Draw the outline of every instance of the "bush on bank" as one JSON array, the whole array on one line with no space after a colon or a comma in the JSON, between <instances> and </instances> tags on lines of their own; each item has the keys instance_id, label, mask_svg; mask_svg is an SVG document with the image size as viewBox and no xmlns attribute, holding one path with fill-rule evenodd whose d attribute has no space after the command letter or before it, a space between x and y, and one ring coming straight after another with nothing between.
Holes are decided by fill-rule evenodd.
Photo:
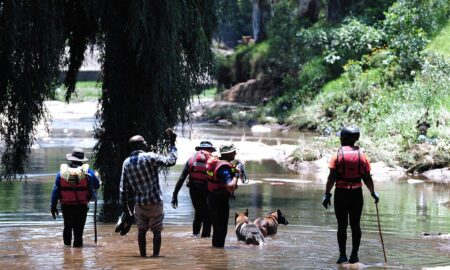
<instances>
[{"instance_id":1,"label":"bush on bank","mask_svg":"<svg viewBox=\"0 0 450 270\"><path fill-rule=\"evenodd\" d=\"M295 10L291 9L293 1L283 0L277 10L269 28L269 39L264 42L265 50L264 55L259 54L258 62L267 63L270 58L270 68L260 69L258 73L269 72L282 74L282 94L269 100L265 106L260 106L258 110L259 119L274 117L281 123L302 128L314 129L320 131L336 130L343 125L353 124L361 126L365 136L361 142L376 158L391 162L398 162L407 167L415 158L407 153L416 142L418 134L417 127L418 121L427 121L430 125L427 135L441 152L448 148L450 138L449 123L450 106L449 59L445 52L450 43L450 35L445 35L449 30L450 2L445 0L411 1L398 0L383 10L376 10L376 14L385 14L370 20L363 16L364 12L354 13L337 24L328 24L323 18L313 25L294 17ZM258 45L244 47L248 58L256 53ZM435 41L439 42L439 46L429 45ZM254 68L251 67L248 74L254 73ZM242 53L244 49L240 48L236 54ZM440 50L445 53L433 54Z\"/></svg>"}]
</instances>

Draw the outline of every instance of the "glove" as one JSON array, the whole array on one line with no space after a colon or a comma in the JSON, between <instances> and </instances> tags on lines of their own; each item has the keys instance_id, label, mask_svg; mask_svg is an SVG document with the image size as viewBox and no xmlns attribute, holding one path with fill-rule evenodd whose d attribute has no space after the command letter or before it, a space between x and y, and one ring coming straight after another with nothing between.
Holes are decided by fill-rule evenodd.
<instances>
[{"instance_id":1,"label":"glove","mask_svg":"<svg viewBox=\"0 0 450 270\"><path fill-rule=\"evenodd\" d=\"M379 197L378 193L374 192L372 192L371 195L374 199L375 200L375 204L377 204L379 201Z\"/></svg>"},{"instance_id":2,"label":"glove","mask_svg":"<svg viewBox=\"0 0 450 270\"><path fill-rule=\"evenodd\" d=\"M177 135L171 128L167 128L165 132L167 137L168 137L170 144L174 146L175 145L176 137L177 139Z\"/></svg>"},{"instance_id":3,"label":"glove","mask_svg":"<svg viewBox=\"0 0 450 270\"><path fill-rule=\"evenodd\" d=\"M56 216L59 215L59 212L56 205L51 205L51 211L50 211L53 218L56 220Z\"/></svg>"},{"instance_id":4,"label":"glove","mask_svg":"<svg viewBox=\"0 0 450 270\"><path fill-rule=\"evenodd\" d=\"M178 202L177 197L176 195L173 195L171 203L172 206L175 210L178 206Z\"/></svg>"},{"instance_id":5,"label":"glove","mask_svg":"<svg viewBox=\"0 0 450 270\"><path fill-rule=\"evenodd\" d=\"M329 207L327 206L331 206L331 199L332 195L331 193L328 193L324 194L322 202L322 204L326 210Z\"/></svg>"}]
</instances>

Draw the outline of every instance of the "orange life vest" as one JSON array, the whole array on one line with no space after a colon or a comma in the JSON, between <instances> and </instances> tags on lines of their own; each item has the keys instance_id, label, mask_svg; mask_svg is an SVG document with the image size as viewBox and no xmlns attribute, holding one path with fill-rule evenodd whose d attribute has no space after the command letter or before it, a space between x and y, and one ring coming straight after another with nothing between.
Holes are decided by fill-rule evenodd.
<instances>
[{"instance_id":1,"label":"orange life vest","mask_svg":"<svg viewBox=\"0 0 450 270\"><path fill-rule=\"evenodd\" d=\"M218 178L218 172L221 167L225 166L229 166L231 169L231 173L234 174L239 172L237 168L231 163L225 160L221 160L217 157L216 156L212 156L208 159L206 167L206 171L209 176L208 181L208 191L212 192L216 191L220 191L227 190L226 188L226 184Z\"/></svg>"},{"instance_id":2,"label":"orange life vest","mask_svg":"<svg viewBox=\"0 0 450 270\"><path fill-rule=\"evenodd\" d=\"M88 164L83 164L82 166L75 168L71 168L66 164L62 164L60 168L61 199L60 197L61 204L67 204L71 205L82 204L88 204L90 199L90 195L88 187L88 180L87 176L89 167Z\"/></svg>"},{"instance_id":3,"label":"orange life vest","mask_svg":"<svg viewBox=\"0 0 450 270\"><path fill-rule=\"evenodd\" d=\"M189 181L190 183L195 182L200 182L200 184L205 184L208 180L210 178L206 171L207 163L210 157L211 157L211 153L207 151L203 150L199 150L193 155L189 161Z\"/></svg>"},{"instance_id":4,"label":"orange life vest","mask_svg":"<svg viewBox=\"0 0 450 270\"><path fill-rule=\"evenodd\" d=\"M357 188L362 187L362 176L366 173L364 164L362 164L361 153L359 147L342 146L338 151L336 162L337 175L336 186L338 188L353 189Z\"/></svg>"}]
</instances>

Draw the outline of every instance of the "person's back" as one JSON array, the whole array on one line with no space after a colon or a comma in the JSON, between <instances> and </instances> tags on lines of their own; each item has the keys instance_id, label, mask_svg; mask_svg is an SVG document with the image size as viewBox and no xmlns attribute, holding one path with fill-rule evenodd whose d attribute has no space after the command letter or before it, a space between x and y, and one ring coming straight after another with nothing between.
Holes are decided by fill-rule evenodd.
<instances>
[{"instance_id":1,"label":"person's back","mask_svg":"<svg viewBox=\"0 0 450 270\"><path fill-rule=\"evenodd\" d=\"M199 146L195 147L196 152L188 159L178 180L175 187L172 198L172 206L175 210L178 206L178 193L187 177L189 176L188 182L189 192L192 204L194 208L193 233L194 235L198 235L202 229L201 237L209 237L211 232L211 227L210 216L208 212L207 201L207 189L209 176L206 171L207 163L215 149L211 142L207 141L202 141Z\"/></svg>"},{"instance_id":2,"label":"person's back","mask_svg":"<svg viewBox=\"0 0 450 270\"><path fill-rule=\"evenodd\" d=\"M143 137L139 135L131 137L129 141L132 152L130 156L124 162L122 168L122 173L120 185L121 196L124 212L128 211L130 201L134 202L134 214L138 230L138 244L141 257L146 257L146 234L149 229L153 232L153 256L159 256L161 241L161 232L163 228L164 211L163 206L163 199L159 181L158 171L160 166L169 167L175 165L177 158L177 150L175 147L176 134L170 129L166 131L169 136L170 143L169 154L165 156L150 152L147 153L143 151L147 146ZM133 198L128 197L133 194Z\"/></svg>"}]
</instances>

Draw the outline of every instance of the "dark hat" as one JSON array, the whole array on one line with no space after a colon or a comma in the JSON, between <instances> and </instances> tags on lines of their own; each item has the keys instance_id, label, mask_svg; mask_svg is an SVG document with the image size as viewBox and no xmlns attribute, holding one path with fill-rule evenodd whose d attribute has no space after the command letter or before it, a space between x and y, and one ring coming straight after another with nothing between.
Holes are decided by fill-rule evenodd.
<instances>
[{"instance_id":1,"label":"dark hat","mask_svg":"<svg viewBox=\"0 0 450 270\"><path fill-rule=\"evenodd\" d=\"M66 154L66 159L70 161L72 161L85 162L89 160L86 157L85 159L84 150L80 148L74 148L72 151L72 153Z\"/></svg>"},{"instance_id":2,"label":"dark hat","mask_svg":"<svg viewBox=\"0 0 450 270\"><path fill-rule=\"evenodd\" d=\"M215 147L213 147L212 143L208 141L204 141L200 142L199 146L196 146L195 149L196 151L203 150L208 150L212 152L216 151Z\"/></svg>"},{"instance_id":3,"label":"dark hat","mask_svg":"<svg viewBox=\"0 0 450 270\"><path fill-rule=\"evenodd\" d=\"M234 152L236 152L236 148L234 144L230 143L231 144L225 144L220 146L220 148L219 152L222 154L226 154Z\"/></svg>"},{"instance_id":4,"label":"dark hat","mask_svg":"<svg viewBox=\"0 0 450 270\"><path fill-rule=\"evenodd\" d=\"M344 127L339 131L336 134L336 136L343 138L351 138L357 140L358 140L360 135L360 131L358 127L350 126L352 127Z\"/></svg>"},{"instance_id":5,"label":"dark hat","mask_svg":"<svg viewBox=\"0 0 450 270\"><path fill-rule=\"evenodd\" d=\"M124 211L119 218L115 228L115 232L120 232L120 235L126 235L129 231L134 220L134 216L129 213L128 211Z\"/></svg>"}]
</instances>

